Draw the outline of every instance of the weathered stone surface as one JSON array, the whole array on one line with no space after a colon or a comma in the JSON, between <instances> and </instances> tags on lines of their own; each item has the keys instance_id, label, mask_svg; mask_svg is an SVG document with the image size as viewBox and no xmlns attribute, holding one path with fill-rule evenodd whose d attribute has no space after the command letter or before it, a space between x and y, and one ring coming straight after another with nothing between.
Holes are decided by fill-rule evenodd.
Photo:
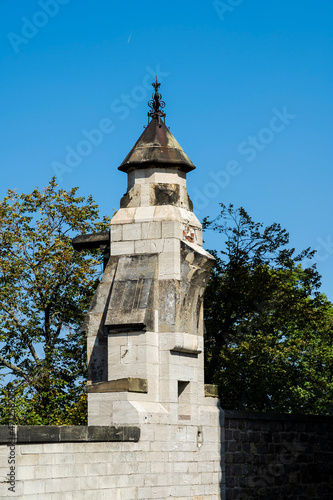
<instances>
[{"instance_id":1,"label":"weathered stone surface","mask_svg":"<svg viewBox=\"0 0 333 500\"><path fill-rule=\"evenodd\" d=\"M59 439L61 442L86 441L88 438L88 427L86 426L59 426Z\"/></svg>"},{"instance_id":2,"label":"weathered stone surface","mask_svg":"<svg viewBox=\"0 0 333 500\"><path fill-rule=\"evenodd\" d=\"M88 382L97 382L107 380L107 330L105 326L105 321L111 288L117 265L118 257L111 257L108 262L103 274L101 281L96 291L82 327L82 331L86 332L87 338L88 374Z\"/></svg>"},{"instance_id":3,"label":"weathered stone surface","mask_svg":"<svg viewBox=\"0 0 333 500\"><path fill-rule=\"evenodd\" d=\"M158 183L153 185L153 188L151 198L151 205L155 206L162 205L178 205L180 201L180 186L177 184Z\"/></svg>"},{"instance_id":4,"label":"weathered stone surface","mask_svg":"<svg viewBox=\"0 0 333 500\"><path fill-rule=\"evenodd\" d=\"M108 229L107 231L96 233L80 235L76 236L72 241L72 244L75 250L79 251L85 249L91 249L98 248L103 245L109 245L110 241L110 235Z\"/></svg>"},{"instance_id":5,"label":"weathered stone surface","mask_svg":"<svg viewBox=\"0 0 333 500\"><path fill-rule=\"evenodd\" d=\"M135 442L139 441L140 435L140 430L138 427L118 426L20 426L15 426L17 434L15 441L15 446L23 443L30 444L35 443L88 442L97 442L99 441L108 442L125 441L123 442L131 441ZM4 429L8 426L0 426L0 444L8 444L8 440L4 434Z\"/></svg>"},{"instance_id":6,"label":"weathered stone surface","mask_svg":"<svg viewBox=\"0 0 333 500\"><path fill-rule=\"evenodd\" d=\"M17 426L17 442L21 443L28 442L38 443L49 442L59 442L59 426Z\"/></svg>"},{"instance_id":7,"label":"weathered stone surface","mask_svg":"<svg viewBox=\"0 0 333 500\"><path fill-rule=\"evenodd\" d=\"M169 167L173 168L177 165L184 172L188 172L196 168L195 167L164 123L157 124L157 120L152 120L146 128L130 152L119 167L120 171L129 172L136 168L146 168L153 164L155 166L164 168Z\"/></svg>"},{"instance_id":8,"label":"weathered stone surface","mask_svg":"<svg viewBox=\"0 0 333 500\"><path fill-rule=\"evenodd\" d=\"M213 384L205 384L205 397L211 397L218 398L218 386Z\"/></svg>"},{"instance_id":9,"label":"weathered stone surface","mask_svg":"<svg viewBox=\"0 0 333 500\"><path fill-rule=\"evenodd\" d=\"M174 331L202 335L203 311L202 312L204 290L210 274L210 270L213 264L214 260L209 254L198 252L196 248L192 247L185 242L181 242L181 254L180 258L181 266L181 280L164 279L159 281L159 319L160 331ZM170 259L173 257L170 252Z\"/></svg>"},{"instance_id":10,"label":"weathered stone surface","mask_svg":"<svg viewBox=\"0 0 333 500\"><path fill-rule=\"evenodd\" d=\"M93 393L116 392L127 392L148 393L148 381L145 379L127 377L122 379L108 381L95 384L87 386L87 393Z\"/></svg>"},{"instance_id":11,"label":"weathered stone surface","mask_svg":"<svg viewBox=\"0 0 333 500\"><path fill-rule=\"evenodd\" d=\"M100 441L104 442L125 441L131 441L135 442L139 441L140 435L140 429L136 427L118 427L112 426L108 427L102 426L88 426L88 440L95 442Z\"/></svg>"},{"instance_id":12,"label":"weathered stone surface","mask_svg":"<svg viewBox=\"0 0 333 500\"><path fill-rule=\"evenodd\" d=\"M0 425L0 443L7 443L12 442L16 435L16 427L14 426Z\"/></svg>"},{"instance_id":13,"label":"weathered stone surface","mask_svg":"<svg viewBox=\"0 0 333 500\"><path fill-rule=\"evenodd\" d=\"M151 329L153 328L153 316L152 312L153 300L153 295L152 291L157 269L157 256L153 254L149 255L134 255L120 258L118 262L113 284L106 317L105 324L110 331Z\"/></svg>"}]
</instances>

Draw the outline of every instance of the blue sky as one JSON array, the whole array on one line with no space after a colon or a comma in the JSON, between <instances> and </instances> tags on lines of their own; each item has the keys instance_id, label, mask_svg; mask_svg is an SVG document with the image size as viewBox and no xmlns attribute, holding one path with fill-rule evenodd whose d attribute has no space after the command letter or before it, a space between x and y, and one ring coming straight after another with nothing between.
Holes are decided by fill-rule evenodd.
<instances>
[{"instance_id":1,"label":"blue sky","mask_svg":"<svg viewBox=\"0 0 333 500\"><path fill-rule=\"evenodd\" d=\"M79 186L81 195L92 194L103 214L112 214L126 188L126 174L116 170L142 132L147 120L147 103L153 89L148 90L157 72L162 83L161 92L166 103L167 125L197 168L188 178L188 188L198 218L218 215L220 202L244 207L255 220L270 224L277 221L290 232L292 245L299 251L309 246L319 249L316 259L323 283L322 290L333 300L332 148L333 92L333 4L328 1L247 0L142 2L130 1L125 2L64 0L2 0L0 6L1 106L2 118L0 128L1 199L9 188L28 193L36 186L43 188L56 171L62 188ZM208 234L206 238L206 248L219 248L219 236Z\"/></svg>"}]
</instances>

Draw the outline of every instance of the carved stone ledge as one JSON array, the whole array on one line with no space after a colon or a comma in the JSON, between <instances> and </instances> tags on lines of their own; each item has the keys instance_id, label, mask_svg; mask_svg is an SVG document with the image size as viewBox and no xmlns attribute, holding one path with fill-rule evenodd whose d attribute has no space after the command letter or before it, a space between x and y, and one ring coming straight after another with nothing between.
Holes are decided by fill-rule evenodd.
<instances>
[{"instance_id":1,"label":"carved stone ledge","mask_svg":"<svg viewBox=\"0 0 333 500\"><path fill-rule=\"evenodd\" d=\"M209 397L218 398L218 386L214 384L205 384L205 397Z\"/></svg>"},{"instance_id":2,"label":"carved stone ledge","mask_svg":"<svg viewBox=\"0 0 333 500\"><path fill-rule=\"evenodd\" d=\"M129 377L110 381L96 383L91 385L88 385L86 389L87 393L96 393L119 392L127 392L144 393L148 393L148 383L147 379L133 378Z\"/></svg>"}]
</instances>

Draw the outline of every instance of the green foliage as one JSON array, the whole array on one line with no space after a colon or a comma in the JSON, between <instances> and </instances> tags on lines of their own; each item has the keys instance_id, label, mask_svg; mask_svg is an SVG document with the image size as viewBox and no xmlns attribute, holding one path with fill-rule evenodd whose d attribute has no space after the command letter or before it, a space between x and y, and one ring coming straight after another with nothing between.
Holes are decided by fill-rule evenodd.
<instances>
[{"instance_id":1,"label":"green foliage","mask_svg":"<svg viewBox=\"0 0 333 500\"><path fill-rule=\"evenodd\" d=\"M262 224L253 222L245 210L222 206L221 214L214 220L204 219L204 229L211 229L221 234L223 250L220 255L213 251L217 261L205 294L206 353L205 372L207 382L218 384L222 407L232 409L267 411L313 413L326 413L333 400L333 306L324 295L319 293L320 278L314 265L304 269L301 264L304 259L312 259L314 252L308 248L296 256L294 249L288 249L289 234L277 224L264 228Z\"/></svg>"},{"instance_id":2,"label":"green foliage","mask_svg":"<svg viewBox=\"0 0 333 500\"><path fill-rule=\"evenodd\" d=\"M76 196L77 187L68 191L58 190L54 177L41 193L37 188L30 194L18 194L12 189L0 204L0 361L1 373L12 374L14 380L2 387L1 396L0 424L6 422L15 402L16 423L27 424L57 424L86 423L86 399L83 393L86 374L86 342L79 329L98 283L100 260L98 251L83 251L79 253L73 250L70 240L74 235L105 230L109 223L108 217L97 223L99 209L91 197L85 198Z\"/></svg>"}]
</instances>

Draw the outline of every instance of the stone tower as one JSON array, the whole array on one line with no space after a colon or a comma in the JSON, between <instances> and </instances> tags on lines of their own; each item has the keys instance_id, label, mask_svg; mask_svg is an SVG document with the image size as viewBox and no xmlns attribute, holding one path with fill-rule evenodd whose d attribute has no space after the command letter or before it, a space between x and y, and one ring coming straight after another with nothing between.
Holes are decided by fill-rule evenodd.
<instances>
[{"instance_id":1,"label":"stone tower","mask_svg":"<svg viewBox=\"0 0 333 500\"><path fill-rule=\"evenodd\" d=\"M120 208L112 219L109 233L75 238L74 246L78 249L90 246L102 246L107 257L105 270L84 325L88 344L88 425L139 425L141 430L141 441L149 443L147 453L154 450L163 453L171 450L179 452L202 449L211 452L205 459L204 470L211 470L218 474L220 469L220 438L218 401L211 392L205 392L203 349L203 296L214 258L202 248L202 226L192 210L192 204L186 189L186 174L195 168L165 124L159 85L156 79L155 93L151 102L150 122L119 168L128 178L127 191L120 202ZM170 456L160 456L162 462L169 462ZM215 492L219 487L219 481L215 479ZM199 498L218 498L218 496L201 496ZM199 462L201 457L197 454L194 461Z\"/></svg>"}]
</instances>

